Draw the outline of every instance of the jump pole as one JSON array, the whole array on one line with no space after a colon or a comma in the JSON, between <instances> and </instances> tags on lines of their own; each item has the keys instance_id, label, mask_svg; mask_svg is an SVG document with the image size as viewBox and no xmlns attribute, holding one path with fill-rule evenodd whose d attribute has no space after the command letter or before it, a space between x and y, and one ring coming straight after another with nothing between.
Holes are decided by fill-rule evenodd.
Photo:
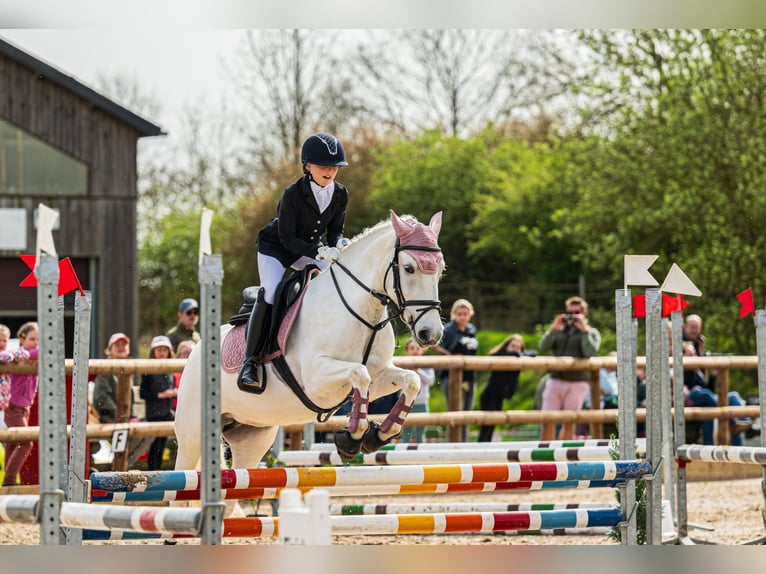
<instances>
[{"instance_id":1,"label":"jump pole","mask_svg":"<svg viewBox=\"0 0 766 574\"><path fill-rule=\"evenodd\" d=\"M575 448L530 449L444 450L393 450L357 455L349 464L353 466L360 465L455 464L466 463L470 464L485 463L520 462L594 461L612 460L609 447L581 447ZM279 456L279 462L287 467L327 465L340 466L345 463L337 453L316 451L284 451ZM634 450L633 459L637 455Z\"/></svg>"},{"instance_id":2,"label":"jump pole","mask_svg":"<svg viewBox=\"0 0 766 574\"><path fill-rule=\"evenodd\" d=\"M615 488L624 483L623 479L607 480L522 481L510 482L506 481L490 482L411 484L334 486L324 487L332 497L443 494L466 494L470 493L542 490L562 490L600 488ZM186 490L122 492L93 491L91 502L145 503L150 502L163 502L179 500L200 500L199 489ZM222 490L225 500L250 499L277 500L284 488L233 488ZM304 493L311 490L315 487L299 487Z\"/></svg>"},{"instance_id":3,"label":"jump pole","mask_svg":"<svg viewBox=\"0 0 766 574\"><path fill-rule=\"evenodd\" d=\"M390 485L450 483L492 482L638 479L651 472L650 461L628 461L525 463L443 465L421 466L394 466L245 469L221 469L221 483L224 488L278 488L307 486L316 487L370 485ZM91 477L92 488L115 492L172 490L186 490L199 488L201 471L157 471L153 472L115 472L93 473Z\"/></svg>"},{"instance_id":4,"label":"jump pole","mask_svg":"<svg viewBox=\"0 0 766 574\"><path fill-rule=\"evenodd\" d=\"M200 430L202 434L201 447L201 480L202 506L201 543L208 545L217 545L221 543L221 528L224 506L221 500L221 425L220 368L221 288L223 276L222 256L210 254L210 241L209 230L213 212L203 208L201 224L199 269L198 273L201 292L203 322L202 327L202 382L201 419Z\"/></svg>"},{"instance_id":5,"label":"jump pole","mask_svg":"<svg viewBox=\"0 0 766 574\"><path fill-rule=\"evenodd\" d=\"M59 274L57 256L41 252L35 272L37 277L37 304L40 339L39 344L39 390L38 397L40 426L39 455L40 493L39 521L40 527L40 542L44 545L59 545L65 543L65 536L60 528L59 515L64 494L65 458L66 425L62 411L64 380L59 378L63 370L58 367L63 364L62 347L60 341L58 300L57 296Z\"/></svg>"},{"instance_id":6,"label":"jump pole","mask_svg":"<svg viewBox=\"0 0 766 574\"><path fill-rule=\"evenodd\" d=\"M330 521L333 535L380 535L478 533L550 530L564 528L589 528L613 526L622 520L622 512L616 508L600 508L544 511L481 513L449 513L361 516L331 516ZM280 519L272 517L224 519L224 536L231 537L279 536ZM136 533L129 538L135 539L159 536L148 536ZM172 535L172 539L188 537Z\"/></svg>"},{"instance_id":7,"label":"jump pole","mask_svg":"<svg viewBox=\"0 0 766 574\"><path fill-rule=\"evenodd\" d=\"M635 456L635 449L630 449L636 442L636 416L635 412L636 398L636 324L632 316L632 298L630 289L616 289L615 297L618 391L618 419L619 455L621 459L626 460ZM621 544L626 545L635 545L637 540L637 530L635 514L636 495L635 482L628 481L619 486L622 514L628 518L621 527ZM642 440L643 448L646 452L646 441Z\"/></svg>"},{"instance_id":8,"label":"jump pole","mask_svg":"<svg viewBox=\"0 0 766 574\"><path fill-rule=\"evenodd\" d=\"M762 448L766 449L766 435L763 431L764 420L766 422L766 310L757 309L754 318L756 330L756 337L758 365L759 400L761 428L760 443ZM762 490L764 507L762 511L762 520L766 529L766 466L762 466ZM762 538L751 542L755 544L763 544L766 538Z\"/></svg>"},{"instance_id":9,"label":"jump pole","mask_svg":"<svg viewBox=\"0 0 766 574\"><path fill-rule=\"evenodd\" d=\"M662 356L661 301L661 290L649 287L645 292L646 302L646 344L647 386L647 416L646 420L647 438L647 458L653 468L644 478L647 482L646 494L647 502L647 545L661 545L661 513L662 483L656 475L660 468L662 451L661 396L662 375L661 370L668 367L667 358Z\"/></svg>"},{"instance_id":10,"label":"jump pole","mask_svg":"<svg viewBox=\"0 0 766 574\"><path fill-rule=\"evenodd\" d=\"M480 450L484 451L492 450L539 449L554 449L588 447L611 447L613 442L609 439L583 439L579 440L524 441L475 443L466 442L450 443L393 443L385 445L376 452L403 451L458 450ZM308 450L312 452L320 452L329 453L336 452L335 444L328 443L315 443ZM635 451L644 452L646 447L646 438L637 438L635 442ZM630 455L623 459L631 459ZM630 453L630 446L627 451Z\"/></svg>"},{"instance_id":11,"label":"jump pole","mask_svg":"<svg viewBox=\"0 0 766 574\"><path fill-rule=\"evenodd\" d=\"M86 447L87 441L86 432L88 405L88 372L92 302L92 295L90 291L77 292L75 294L74 305L75 313L71 416L71 431L69 447L69 458L67 492L67 501L85 503L87 496L87 479L85 475L86 461ZM78 529L67 529L66 533L68 545L77 545L82 543L82 531Z\"/></svg>"}]
</instances>

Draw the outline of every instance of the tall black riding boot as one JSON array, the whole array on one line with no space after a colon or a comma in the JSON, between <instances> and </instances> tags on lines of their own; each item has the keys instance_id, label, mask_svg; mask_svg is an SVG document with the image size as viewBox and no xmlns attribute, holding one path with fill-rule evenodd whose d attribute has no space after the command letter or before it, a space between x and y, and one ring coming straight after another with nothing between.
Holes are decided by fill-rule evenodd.
<instances>
[{"instance_id":1,"label":"tall black riding boot","mask_svg":"<svg viewBox=\"0 0 766 574\"><path fill-rule=\"evenodd\" d=\"M262 358L265 345L266 334L269 327L272 305L265 302L264 297L264 288L260 287L248 321L246 333L246 343L245 358L237 380L239 386L254 391L263 390L263 385L258 378L258 361Z\"/></svg>"}]
</instances>

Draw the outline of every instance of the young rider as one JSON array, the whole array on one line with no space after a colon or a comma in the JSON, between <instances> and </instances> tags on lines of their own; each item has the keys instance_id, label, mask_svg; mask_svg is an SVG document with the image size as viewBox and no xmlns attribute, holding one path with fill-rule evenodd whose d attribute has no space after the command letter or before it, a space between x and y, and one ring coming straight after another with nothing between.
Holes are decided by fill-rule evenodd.
<instances>
[{"instance_id":1,"label":"young rider","mask_svg":"<svg viewBox=\"0 0 766 574\"><path fill-rule=\"evenodd\" d=\"M340 166L348 165L343 145L334 135L318 132L306 139L302 146L301 157L304 175L284 190L278 203L278 216L270 221L260 232L256 243L258 254L258 267L261 285L247 325L245 359L238 377L238 383L241 388L258 392L264 389L258 379L257 366L264 353L265 335L269 328L270 318L276 288L288 267L299 270L313 263L324 269L339 256L340 251L348 242L343 236L348 195L347 189L335 180ZM327 246L322 244L322 237L326 233Z\"/></svg>"}]
</instances>

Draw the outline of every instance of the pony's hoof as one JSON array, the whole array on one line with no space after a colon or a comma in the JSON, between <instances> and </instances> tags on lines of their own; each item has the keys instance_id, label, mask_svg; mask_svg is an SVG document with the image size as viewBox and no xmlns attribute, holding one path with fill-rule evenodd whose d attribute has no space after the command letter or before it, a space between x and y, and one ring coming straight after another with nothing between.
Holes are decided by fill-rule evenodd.
<instances>
[{"instance_id":1,"label":"pony's hoof","mask_svg":"<svg viewBox=\"0 0 766 574\"><path fill-rule=\"evenodd\" d=\"M365 454L369 454L375 452L385 445L389 443L394 436L390 437L385 440L381 440L379 434L380 424L371 420L368 428L361 440L361 451Z\"/></svg>"},{"instance_id":2,"label":"pony's hoof","mask_svg":"<svg viewBox=\"0 0 766 574\"><path fill-rule=\"evenodd\" d=\"M334 441L338 454L343 462L351 462L359 453L362 447L362 443L363 439L354 439L348 430L343 430L334 434Z\"/></svg>"}]
</instances>

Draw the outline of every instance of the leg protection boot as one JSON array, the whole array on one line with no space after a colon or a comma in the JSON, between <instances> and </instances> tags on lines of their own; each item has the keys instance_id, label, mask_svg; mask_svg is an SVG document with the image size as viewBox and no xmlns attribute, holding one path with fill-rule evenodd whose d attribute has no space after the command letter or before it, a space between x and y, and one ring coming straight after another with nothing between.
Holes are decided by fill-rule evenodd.
<instances>
[{"instance_id":1,"label":"leg protection boot","mask_svg":"<svg viewBox=\"0 0 766 574\"><path fill-rule=\"evenodd\" d=\"M259 380L257 371L260 358L261 359L269 326L272 306L264 301L264 288L260 288L249 319L246 330L246 341L245 358L237 380L239 386L245 390L257 392L263 390L263 384Z\"/></svg>"}]
</instances>

